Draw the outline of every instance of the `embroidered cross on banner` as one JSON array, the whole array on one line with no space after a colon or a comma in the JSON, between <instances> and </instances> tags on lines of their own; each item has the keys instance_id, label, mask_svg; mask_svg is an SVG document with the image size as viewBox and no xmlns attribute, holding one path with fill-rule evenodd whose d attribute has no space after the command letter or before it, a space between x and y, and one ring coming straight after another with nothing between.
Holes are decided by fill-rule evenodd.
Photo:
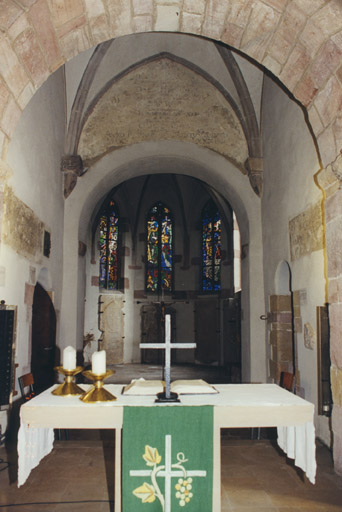
<instances>
[{"instance_id":1,"label":"embroidered cross on banner","mask_svg":"<svg viewBox=\"0 0 342 512\"><path fill-rule=\"evenodd\" d=\"M172 464L171 448L172 440L172 435L165 435L165 465L158 466L161 461L161 458L157 450L148 446L145 447L145 453L143 457L149 466L153 467L153 469L141 470L130 470L130 476L145 477L151 477L151 485L145 482L144 484L133 491L133 494L144 502L153 502L156 497L160 501L163 512L171 512L171 502L172 478L178 477L178 482L175 486L176 496L182 507L192 499L192 477L206 477L208 473L204 470L199 470L185 471L184 464L187 460L182 452L177 454L177 463ZM161 492L157 481L157 477L163 477L165 480L165 487L164 496Z\"/></svg>"},{"instance_id":2,"label":"embroidered cross on banner","mask_svg":"<svg viewBox=\"0 0 342 512\"><path fill-rule=\"evenodd\" d=\"M171 393L170 387L171 385L171 349L189 349L196 348L196 343L171 343L171 315L166 313L165 318L165 343L141 343L139 346L144 349L165 349L165 367L164 371L165 385L165 393L159 394L158 396L161 401L178 401L178 395L175 393Z\"/></svg>"}]
</instances>

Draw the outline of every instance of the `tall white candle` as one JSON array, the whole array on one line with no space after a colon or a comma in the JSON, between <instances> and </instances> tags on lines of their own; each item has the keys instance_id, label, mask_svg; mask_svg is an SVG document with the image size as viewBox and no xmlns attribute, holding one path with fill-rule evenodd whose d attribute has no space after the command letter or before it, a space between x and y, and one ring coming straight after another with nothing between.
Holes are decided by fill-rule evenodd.
<instances>
[{"instance_id":1,"label":"tall white candle","mask_svg":"<svg viewBox=\"0 0 342 512\"><path fill-rule=\"evenodd\" d=\"M105 350L101 350L103 351L97 351L92 354L92 373L96 374L97 375L101 375L105 373L106 371L106 354Z\"/></svg>"},{"instance_id":2,"label":"tall white candle","mask_svg":"<svg viewBox=\"0 0 342 512\"><path fill-rule=\"evenodd\" d=\"M76 367L76 349L71 346L67 346L63 351L63 368L67 370L74 370Z\"/></svg>"}]
</instances>

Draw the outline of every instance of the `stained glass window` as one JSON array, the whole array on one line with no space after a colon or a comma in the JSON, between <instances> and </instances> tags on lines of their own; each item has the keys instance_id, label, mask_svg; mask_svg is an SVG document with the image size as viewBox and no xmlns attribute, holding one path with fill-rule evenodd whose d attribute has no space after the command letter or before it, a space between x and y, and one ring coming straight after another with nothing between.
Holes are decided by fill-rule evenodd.
<instances>
[{"instance_id":1,"label":"stained glass window","mask_svg":"<svg viewBox=\"0 0 342 512\"><path fill-rule=\"evenodd\" d=\"M171 212L166 206L159 202L151 208L148 215L147 224L147 268L146 285L147 291L153 292L168 291L172 290L173 254L172 248L173 240L173 226Z\"/></svg>"},{"instance_id":2,"label":"stained glass window","mask_svg":"<svg viewBox=\"0 0 342 512\"><path fill-rule=\"evenodd\" d=\"M202 291L211 292L219 291L221 288L221 220L219 212L214 202L211 199L205 206L202 212Z\"/></svg>"},{"instance_id":3,"label":"stained glass window","mask_svg":"<svg viewBox=\"0 0 342 512\"><path fill-rule=\"evenodd\" d=\"M118 251L119 229L119 215L115 204L112 199L102 213L100 219L100 266L99 287L107 289L118 289L119 264Z\"/></svg>"}]
</instances>

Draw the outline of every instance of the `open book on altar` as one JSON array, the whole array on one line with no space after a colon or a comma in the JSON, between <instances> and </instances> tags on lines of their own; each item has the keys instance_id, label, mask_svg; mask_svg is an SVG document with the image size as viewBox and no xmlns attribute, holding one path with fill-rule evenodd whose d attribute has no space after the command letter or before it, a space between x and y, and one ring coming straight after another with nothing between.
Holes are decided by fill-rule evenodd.
<instances>
[{"instance_id":1,"label":"open book on altar","mask_svg":"<svg viewBox=\"0 0 342 512\"><path fill-rule=\"evenodd\" d=\"M218 391L211 385L201 379L197 379L193 380L177 380L171 383L171 392L179 394L207 394L218 393ZM164 391L165 381L151 380L146 380L142 378L132 380L132 382L123 388L123 394L128 395L155 395Z\"/></svg>"}]
</instances>

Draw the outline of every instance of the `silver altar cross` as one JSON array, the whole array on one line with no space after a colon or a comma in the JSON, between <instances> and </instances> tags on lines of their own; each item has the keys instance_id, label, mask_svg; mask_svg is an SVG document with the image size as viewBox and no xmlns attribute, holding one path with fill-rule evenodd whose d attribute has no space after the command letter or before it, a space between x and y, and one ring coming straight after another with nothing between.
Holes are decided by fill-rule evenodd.
<instances>
[{"instance_id":1,"label":"silver altar cross","mask_svg":"<svg viewBox=\"0 0 342 512\"><path fill-rule=\"evenodd\" d=\"M196 343L171 343L171 315L166 313L165 318L165 343L141 343L139 348L148 349L165 349L165 366L164 370L165 386L165 400L171 400L171 393L170 389L171 381L171 349L189 349L196 348Z\"/></svg>"},{"instance_id":2,"label":"silver altar cross","mask_svg":"<svg viewBox=\"0 0 342 512\"><path fill-rule=\"evenodd\" d=\"M163 512L171 512L171 477L178 477L187 478L190 477L206 477L208 473L204 470L194 470L186 471L185 468L180 466L180 462L177 464L172 464L171 447L172 439L172 435L165 435L165 465L163 470L157 472L156 476L165 478L165 501L161 500ZM134 476L147 477L151 475L152 470L146 469L148 470L130 470L130 476Z\"/></svg>"}]
</instances>

